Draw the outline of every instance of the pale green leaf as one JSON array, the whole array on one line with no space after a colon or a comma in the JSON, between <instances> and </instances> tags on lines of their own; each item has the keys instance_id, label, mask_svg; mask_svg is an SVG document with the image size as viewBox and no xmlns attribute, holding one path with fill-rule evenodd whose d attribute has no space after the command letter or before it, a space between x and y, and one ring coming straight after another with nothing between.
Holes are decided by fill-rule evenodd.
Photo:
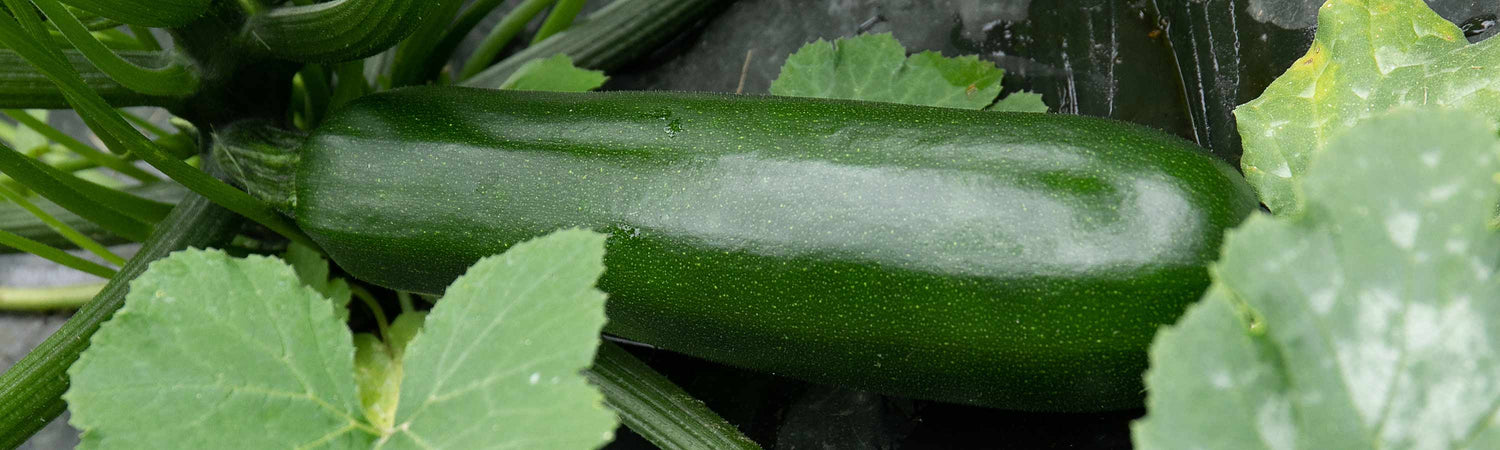
<instances>
[{"instance_id":1,"label":"pale green leaf","mask_svg":"<svg viewBox=\"0 0 1500 450\"><path fill-rule=\"evenodd\" d=\"M616 422L614 415L602 405L603 397L579 372L591 365L604 321L604 294L593 287L603 269L604 235L584 230L568 230L516 245L502 255L483 259L452 284L428 316L426 325L406 349L405 372L393 433L378 444L394 448L594 448L610 441Z\"/></svg>"},{"instance_id":2,"label":"pale green leaf","mask_svg":"<svg viewBox=\"0 0 1500 450\"><path fill-rule=\"evenodd\" d=\"M1160 333L1152 347L1147 417L1133 426L1135 442L1142 449L1181 448L1244 449L1500 448L1500 428L1494 419L1500 400L1500 277L1500 235L1486 226L1500 191L1494 180L1500 168L1500 141L1491 122L1465 110L1406 109L1368 119L1335 139L1314 160L1302 183L1306 207L1278 219L1259 213L1226 237L1223 258L1211 268L1215 281L1208 294L1178 324Z\"/></svg>"},{"instance_id":3,"label":"pale green leaf","mask_svg":"<svg viewBox=\"0 0 1500 450\"><path fill-rule=\"evenodd\" d=\"M548 58L531 60L521 66L501 85L499 89L564 92L584 92L596 89L603 85L607 78L602 71L581 69L573 65L572 59L562 53Z\"/></svg>"},{"instance_id":4,"label":"pale green leaf","mask_svg":"<svg viewBox=\"0 0 1500 450\"><path fill-rule=\"evenodd\" d=\"M318 251L304 245L293 242L288 247L282 258L293 267L295 272L304 285L312 288L330 300L337 306L336 313L340 320L347 320L349 312L347 306L352 298L352 293L346 280L339 278L330 278L329 262Z\"/></svg>"},{"instance_id":5,"label":"pale green leaf","mask_svg":"<svg viewBox=\"0 0 1500 450\"><path fill-rule=\"evenodd\" d=\"M1244 146L1242 165L1246 176L1270 210L1279 214L1295 210L1301 201L1295 184L1305 175L1309 161L1333 138L1361 119L1376 115L1398 105L1458 105L1490 118L1500 118L1500 40L1492 39L1470 46L1460 28L1438 16L1421 0L1331 0L1319 10L1317 34L1309 52L1269 86L1260 97L1236 109L1235 114Z\"/></svg>"},{"instance_id":6,"label":"pale green leaf","mask_svg":"<svg viewBox=\"0 0 1500 450\"><path fill-rule=\"evenodd\" d=\"M1043 101L1042 94L1022 91L1013 93L985 109L988 111L1002 111L1043 113L1048 112L1049 109Z\"/></svg>"},{"instance_id":7,"label":"pale green leaf","mask_svg":"<svg viewBox=\"0 0 1500 450\"><path fill-rule=\"evenodd\" d=\"M376 437L360 416L359 402L351 379L354 352L349 329L335 317L330 302L298 283L291 268L277 259L254 256L247 259L232 258L219 251L186 250L156 262L132 284L124 307L98 329L90 346L69 370L72 385L64 397L72 412L71 423L86 433L82 448L111 448L194 449L234 447L249 448L365 448Z\"/></svg>"},{"instance_id":8,"label":"pale green leaf","mask_svg":"<svg viewBox=\"0 0 1500 450\"><path fill-rule=\"evenodd\" d=\"M860 35L831 42L820 40L807 44L788 57L770 90L773 95L859 100L971 109L982 109L992 104L1000 93L1003 71L973 55L951 58L929 51L907 57L905 48L889 33Z\"/></svg>"}]
</instances>

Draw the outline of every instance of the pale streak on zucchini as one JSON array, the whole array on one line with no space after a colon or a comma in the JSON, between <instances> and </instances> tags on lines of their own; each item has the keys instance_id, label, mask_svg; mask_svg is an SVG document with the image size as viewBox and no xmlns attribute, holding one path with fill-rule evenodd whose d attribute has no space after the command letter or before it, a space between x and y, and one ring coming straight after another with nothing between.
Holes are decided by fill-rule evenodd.
<instances>
[{"instance_id":1,"label":"pale streak on zucchini","mask_svg":"<svg viewBox=\"0 0 1500 450\"><path fill-rule=\"evenodd\" d=\"M68 387L67 369L88 345L91 337L98 327L123 305L130 281L146 270L148 264L174 251L190 247L202 248L218 245L227 240L237 223L236 215L201 196L193 195L179 204L139 251L103 289L94 299L84 305L56 332L0 376L0 448L15 448L67 408L61 397Z\"/></svg>"}]
</instances>

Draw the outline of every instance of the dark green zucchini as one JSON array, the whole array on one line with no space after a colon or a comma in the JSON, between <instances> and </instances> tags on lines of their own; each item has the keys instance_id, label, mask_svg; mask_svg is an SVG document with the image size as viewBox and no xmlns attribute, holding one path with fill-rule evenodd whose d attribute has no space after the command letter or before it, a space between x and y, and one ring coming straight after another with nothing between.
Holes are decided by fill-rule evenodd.
<instances>
[{"instance_id":1,"label":"dark green zucchini","mask_svg":"<svg viewBox=\"0 0 1500 450\"><path fill-rule=\"evenodd\" d=\"M794 377L897 395L1026 410L1102 410L1140 406L1147 347L1158 326L1172 322L1206 287L1222 233L1258 206L1250 190L1235 170L1181 139L1122 122L1065 115L985 112L851 101L655 92L571 94L415 87L364 97L329 119L300 149L300 162L275 166L296 169L294 198L279 199L340 266L360 279L392 288L436 293L479 258L561 227L583 227L611 233L600 288L610 294L608 333L720 362Z\"/></svg>"}]
</instances>

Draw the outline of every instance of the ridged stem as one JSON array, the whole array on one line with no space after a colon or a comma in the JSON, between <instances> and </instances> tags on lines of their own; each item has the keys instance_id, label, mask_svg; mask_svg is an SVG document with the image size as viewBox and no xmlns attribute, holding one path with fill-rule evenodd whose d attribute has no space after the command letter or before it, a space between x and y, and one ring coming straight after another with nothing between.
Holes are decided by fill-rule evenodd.
<instances>
[{"instance_id":1,"label":"ridged stem","mask_svg":"<svg viewBox=\"0 0 1500 450\"><path fill-rule=\"evenodd\" d=\"M651 51L689 27L704 15L729 4L733 0L618 0L589 16L587 20L503 60L462 81L460 85L494 89L499 87L522 65L534 59L550 57L559 53L568 55L577 67L608 71Z\"/></svg>"},{"instance_id":2,"label":"ridged stem","mask_svg":"<svg viewBox=\"0 0 1500 450\"><path fill-rule=\"evenodd\" d=\"M253 16L246 23L242 34L251 44L251 48L259 48L277 58L302 62L340 62L368 57L392 47L411 33L441 2L430 0L337 0L329 2L302 6L285 6L264 11Z\"/></svg>"},{"instance_id":3,"label":"ridged stem","mask_svg":"<svg viewBox=\"0 0 1500 450\"><path fill-rule=\"evenodd\" d=\"M760 449L758 445L695 398L613 342L603 342L598 350L593 367L584 373L605 395L606 405L617 412L622 422L628 427L662 449Z\"/></svg>"},{"instance_id":4,"label":"ridged stem","mask_svg":"<svg viewBox=\"0 0 1500 450\"><path fill-rule=\"evenodd\" d=\"M30 65L13 50L0 49L0 108L55 109L64 109L70 107L61 90L42 73ZM93 65L78 50L64 50L63 54L68 64L81 75L87 87L106 99L113 106L153 106L170 107L179 103L184 99L176 97L145 94L127 88ZM116 53L122 58L134 64L143 65L159 64L162 59L168 57L162 52L123 51Z\"/></svg>"},{"instance_id":5,"label":"ridged stem","mask_svg":"<svg viewBox=\"0 0 1500 450\"><path fill-rule=\"evenodd\" d=\"M171 27L183 25L203 15L211 5L212 0L63 0L69 5L101 17L131 25L154 27Z\"/></svg>"}]
</instances>

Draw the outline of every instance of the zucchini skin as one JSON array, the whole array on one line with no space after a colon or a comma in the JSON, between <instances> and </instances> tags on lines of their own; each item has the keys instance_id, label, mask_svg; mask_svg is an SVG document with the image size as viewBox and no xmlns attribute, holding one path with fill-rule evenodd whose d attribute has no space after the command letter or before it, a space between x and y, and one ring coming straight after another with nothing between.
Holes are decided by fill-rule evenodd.
<instances>
[{"instance_id":1,"label":"zucchini skin","mask_svg":"<svg viewBox=\"0 0 1500 450\"><path fill-rule=\"evenodd\" d=\"M607 333L731 365L889 394L1020 410L1097 411L1141 406L1147 348L1158 326L1169 324L1205 290L1223 232L1259 206L1252 192L1235 170L1186 141L1124 122L1055 114L998 113L851 101L657 92L567 94L426 87L366 95L329 119L302 147L296 177L295 219L341 267L362 280L397 289L437 293L480 258L558 228L581 227L611 233L600 288L609 294Z\"/></svg>"}]
</instances>

